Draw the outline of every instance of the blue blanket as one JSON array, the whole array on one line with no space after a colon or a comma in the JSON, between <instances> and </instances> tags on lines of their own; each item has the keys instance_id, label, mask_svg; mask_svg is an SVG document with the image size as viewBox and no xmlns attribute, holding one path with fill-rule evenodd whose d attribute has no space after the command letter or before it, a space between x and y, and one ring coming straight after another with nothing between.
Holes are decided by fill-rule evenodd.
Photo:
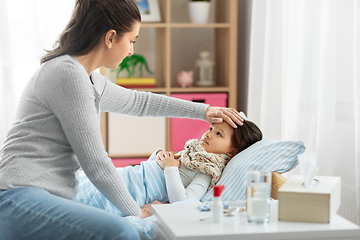
<instances>
[{"instance_id":1,"label":"blue blanket","mask_svg":"<svg viewBox=\"0 0 360 240\"><path fill-rule=\"evenodd\" d=\"M144 161L139 165L122 168L117 168L119 175L127 187L128 191L138 204L140 208L149 203L157 200L165 202L168 202L165 179L163 171L159 165L154 161ZM108 201L105 197L89 180L83 172L80 172L78 178L76 193L74 200L81 203L103 209L109 212L119 214L120 216L124 216L124 214L118 210L115 206Z\"/></svg>"},{"instance_id":2,"label":"blue blanket","mask_svg":"<svg viewBox=\"0 0 360 240\"><path fill-rule=\"evenodd\" d=\"M154 161L144 161L139 165L122 168L117 168L119 175L122 179L131 195L139 205L141 207L156 200L164 202L168 202L165 179L163 171L159 165ZM121 212L111 203L104 196L90 181L81 170L78 174L76 188L76 193L73 200L80 203L96 207L118 215L124 217L125 215ZM153 222L155 217L153 216L143 219L138 217L128 216L127 219L131 222L150 239L152 239ZM182 202L200 202L194 199L193 199Z\"/></svg>"}]
</instances>

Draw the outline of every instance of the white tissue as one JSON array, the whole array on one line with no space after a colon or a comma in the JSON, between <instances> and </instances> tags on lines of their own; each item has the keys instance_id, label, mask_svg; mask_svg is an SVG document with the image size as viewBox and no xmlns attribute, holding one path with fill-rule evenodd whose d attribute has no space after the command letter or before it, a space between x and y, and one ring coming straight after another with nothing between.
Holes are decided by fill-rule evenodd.
<instances>
[{"instance_id":1,"label":"white tissue","mask_svg":"<svg viewBox=\"0 0 360 240\"><path fill-rule=\"evenodd\" d=\"M310 153L306 152L299 155L298 154L298 159L300 167L301 172L304 179L304 187L307 188L311 188L317 185L319 181L314 181L314 180L319 168L316 165L316 157L315 153Z\"/></svg>"}]
</instances>

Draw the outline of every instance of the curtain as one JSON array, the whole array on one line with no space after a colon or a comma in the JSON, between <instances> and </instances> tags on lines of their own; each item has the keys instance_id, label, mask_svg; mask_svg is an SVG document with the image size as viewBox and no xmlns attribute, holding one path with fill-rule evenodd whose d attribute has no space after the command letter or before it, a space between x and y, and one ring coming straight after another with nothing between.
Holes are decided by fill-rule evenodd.
<instances>
[{"instance_id":1,"label":"curtain","mask_svg":"<svg viewBox=\"0 0 360 240\"><path fill-rule=\"evenodd\" d=\"M16 1L10 0L0 0L0 100L0 146L5 139L6 133L10 127L14 117L17 104L20 96L26 84L40 65L40 58L46 53L44 49L50 49L65 26L70 18L72 10L75 4L75 0L20 0Z\"/></svg>"},{"instance_id":2,"label":"curtain","mask_svg":"<svg viewBox=\"0 0 360 240\"><path fill-rule=\"evenodd\" d=\"M262 0L256 0L252 2L251 28L249 62L249 78L247 114L249 118L256 122L266 135L272 138L288 140L299 140L303 141L308 151L316 154L317 165L319 169L318 176L341 176L341 204L338 214L360 225L360 45L360 0L274 0L270 1ZM299 167L288 174L300 174Z\"/></svg>"}]
</instances>

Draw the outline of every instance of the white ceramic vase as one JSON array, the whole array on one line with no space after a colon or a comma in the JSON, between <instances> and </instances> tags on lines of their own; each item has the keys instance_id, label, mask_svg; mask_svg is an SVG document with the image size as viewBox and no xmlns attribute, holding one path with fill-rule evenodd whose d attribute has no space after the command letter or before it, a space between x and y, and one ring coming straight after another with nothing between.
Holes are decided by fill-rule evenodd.
<instances>
[{"instance_id":1,"label":"white ceramic vase","mask_svg":"<svg viewBox=\"0 0 360 240\"><path fill-rule=\"evenodd\" d=\"M188 4L189 15L191 23L202 24L208 23L209 22L210 8L210 2L206 1L207 2L196 1L192 2L191 0Z\"/></svg>"}]
</instances>

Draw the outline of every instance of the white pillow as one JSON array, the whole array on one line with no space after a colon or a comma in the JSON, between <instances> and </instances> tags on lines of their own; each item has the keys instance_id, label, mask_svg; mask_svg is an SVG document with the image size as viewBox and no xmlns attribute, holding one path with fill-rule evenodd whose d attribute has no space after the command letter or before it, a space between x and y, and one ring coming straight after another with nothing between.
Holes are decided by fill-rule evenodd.
<instances>
[{"instance_id":1,"label":"white pillow","mask_svg":"<svg viewBox=\"0 0 360 240\"><path fill-rule=\"evenodd\" d=\"M290 141L274 140L264 136L262 140L256 143L234 156L226 166L220 179L217 185L226 185L221 195L223 200L245 200L245 191L247 179L247 173L250 171L266 171L283 173L289 171L297 166L298 164L297 156L305 151L305 147L302 141ZM213 190L211 189L202 197L201 201L208 201L212 200L213 194ZM241 114L244 119L246 119L245 115Z\"/></svg>"}]
</instances>

